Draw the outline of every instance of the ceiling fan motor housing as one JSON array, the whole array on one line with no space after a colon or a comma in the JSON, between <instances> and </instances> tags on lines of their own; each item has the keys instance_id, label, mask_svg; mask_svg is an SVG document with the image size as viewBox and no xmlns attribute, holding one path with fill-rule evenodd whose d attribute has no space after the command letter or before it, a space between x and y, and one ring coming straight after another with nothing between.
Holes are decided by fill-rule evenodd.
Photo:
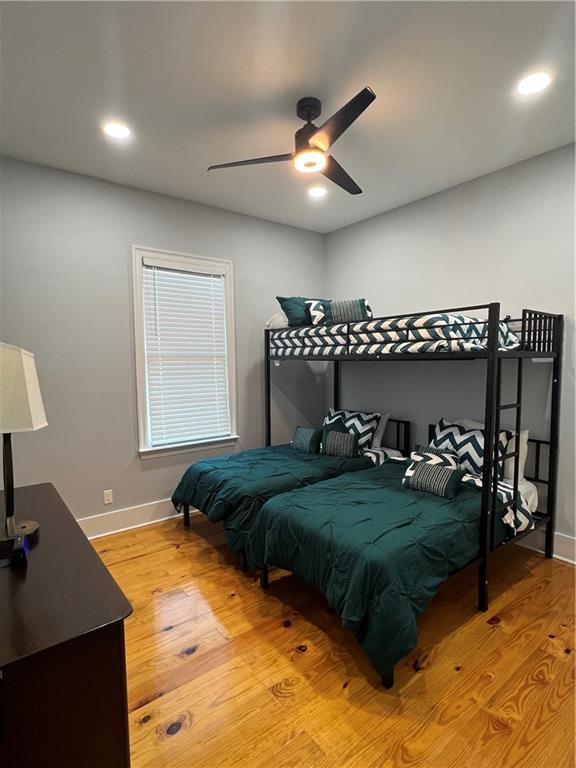
<instances>
[{"instance_id":1,"label":"ceiling fan motor housing","mask_svg":"<svg viewBox=\"0 0 576 768\"><path fill-rule=\"evenodd\" d=\"M312 122L321 115L321 101L314 97L305 97L298 100L297 105L297 114L300 119L308 122Z\"/></svg>"},{"instance_id":2,"label":"ceiling fan motor housing","mask_svg":"<svg viewBox=\"0 0 576 768\"><path fill-rule=\"evenodd\" d=\"M295 151L298 152L302 150L310 148L309 141L309 137L315 133L317 129L313 123L307 123L299 129L295 134Z\"/></svg>"}]
</instances>

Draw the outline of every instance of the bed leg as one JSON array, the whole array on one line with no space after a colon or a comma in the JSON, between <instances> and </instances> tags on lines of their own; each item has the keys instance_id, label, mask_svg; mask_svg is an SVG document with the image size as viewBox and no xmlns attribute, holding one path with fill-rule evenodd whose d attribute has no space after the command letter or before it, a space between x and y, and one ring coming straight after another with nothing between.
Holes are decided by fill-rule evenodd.
<instances>
[{"instance_id":1,"label":"bed leg","mask_svg":"<svg viewBox=\"0 0 576 768\"><path fill-rule=\"evenodd\" d=\"M488 587L488 580L487 563L481 560L478 577L478 609L483 612L487 611L489 606Z\"/></svg>"},{"instance_id":2,"label":"bed leg","mask_svg":"<svg viewBox=\"0 0 576 768\"><path fill-rule=\"evenodd\" d=\"M266 565L260 569L260 585L263 590L267 589L269 585L269 577L268 566Z\"/></svg>"},{"instance_id":3,"label":"bed leg","mask_svg":"<svg viewBox=\"0 0 576 768\"><path fill-rule=\"evenodd\" d=\"M242 550L241 555L241 568L244 573L248 573L249 570L248 563L246 555L245 550Z\"/></svg>"},{"instance_id":4,"label":"bed leg","mask_svg":"<svg viewBox=\"0 0 576 768\"><path fill-rule=\"evenodd\" d=\"M388 690L394 686L394 667L387 672L381 676L381 679L383 687Z\"/></svg>"},{"instance_id":5,"label":"bed leg","mask_svg":"<svg viewBox=\"0 0 576 768\"><path fill-rule=\"evenodd\" d=\"M190 525L190 509L188 504L184 503L182 506L183 518L184 527L189 529Z\"/></svg>"}]
</instances>

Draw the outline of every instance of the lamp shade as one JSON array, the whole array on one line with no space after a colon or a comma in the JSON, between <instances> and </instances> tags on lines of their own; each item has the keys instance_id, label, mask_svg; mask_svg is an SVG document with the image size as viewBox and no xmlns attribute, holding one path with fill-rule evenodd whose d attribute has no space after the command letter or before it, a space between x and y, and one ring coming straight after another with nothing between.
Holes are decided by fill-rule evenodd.
<instances>
[{"instance_id":1,"label":"lamp shade","mask_svg":"<svg viewBox=\"0 0 576 768\"><path fill-rule=\"evenodd\" d=\"M14 346L0 342L0 433L11 433L37 430L47 426L47 422L42 399L35 364L34 355L30 352Z\"/></svg>"}]
</instances>

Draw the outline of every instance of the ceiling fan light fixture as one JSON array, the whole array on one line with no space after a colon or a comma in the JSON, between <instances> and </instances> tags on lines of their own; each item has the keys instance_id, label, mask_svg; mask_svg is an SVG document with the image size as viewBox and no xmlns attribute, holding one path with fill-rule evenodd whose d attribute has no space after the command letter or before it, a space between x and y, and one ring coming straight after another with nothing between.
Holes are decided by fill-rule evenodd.
<instances>
[{"instance_id":1,"label":"ceiling fan light fixture","mask_svg":"<svg viewBox=\"0 0 576 768\"><path fill-rule=\"evenodd\" d=\"M299 172L307 173L320 172L326 167L327 161L327 157L325 153L317 149L305 149L298 153L294 158L294 166Z\"/></svg>"},{"instance_id":2,"label":"ceiling fan light fixture","mask_svg":"<svg viewBox=\"0 0 576 768\"><path fill-rule=\"evenodd\" d=\"M523 95L530 95L538 93L546 89L551 84L552 80L551 76L546 72L535 72L523 78L517 85L517 91Z\"/></svg>"},{"instance_id":3,"label":"ceiling fan light fixture","mask_svg":"<svg viewBox=\"0 0 576 768\"><path fill-rule=\"evenodd\" d=\"M130 128L124 123L116 121L109 121L102 124L102 131L111 138L117 140L125 140L129 138L131 134Z\"/></svg>"},{"instance_id":4,"label":"ceiling fan light fixture","mask_svg":"<svg viewBox=\"0 0 576 768\"><path fill-rule=\"evenodd\" d=\"M307 191L310 198L316 199L320 199L327 195L327 191L325 187L315 186L311 186Z\"/></svg>"}]
</instances>

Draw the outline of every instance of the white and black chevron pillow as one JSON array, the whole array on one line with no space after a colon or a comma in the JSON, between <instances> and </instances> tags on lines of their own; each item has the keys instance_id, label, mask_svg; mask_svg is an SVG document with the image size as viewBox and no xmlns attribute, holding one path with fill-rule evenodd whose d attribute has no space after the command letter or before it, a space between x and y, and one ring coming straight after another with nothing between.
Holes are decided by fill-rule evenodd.
<instances>
[{"instance_id":1,"label":"white and black chevron pillow","mask_svg":"<svg viewBox=\"0 0 576 768\"><path fill-rule=\"evenodd\" d=\"M329 425L339 420L343 421L348 432L358 437L358 449L361 453L372 447L372 441L380 420L382 414L340 410L336 410L331 408L324 420L323 426Z\"/></svg>"},{"instance_id":2,"label":"white and black chevron pillow","mask_svg":"<svg viewBox=\"0 0 576 768\"><path fill-rule=\"evenodd\" d=\"M481 475L484 458L485 441L483 431L476 429L467 429L459 425L447 422L445 419L441 418L435 428L434 436L430 444L430 448L443 449L457 454L461 468L472 474ZM499 437L499 455L501 459L506 453L511 432L501 431ZM500 476L503 472L503 461L500 465Z\"/></svg>"},{"instance_id":3,"label":"white and black chevron pillow","mask_svg":"<svg viewBox=\"0 0 576 768\"><path fill-rule=\"evenodd\" d=\"M306 304L310 317L312 325L321 325L325 323L326 315L324 308L324 302L320 300L306 300Z\"/></svg>"},{"instance_id":4,"label":"white and black chevron pillow","mask_svg":"<svg viewBox=\"0 0 576 768\"><path fill-rule=\"evenodd\" d=\"M416 451L411 453L411 463L407 468L402 481L402 485L406 487L410 487L415 472L419 464L422 463L437 467L445 467L454 470L459 469L458 457L451 453L439 453L435 451L425 452Z\"/></svg>"}]
</instances>

